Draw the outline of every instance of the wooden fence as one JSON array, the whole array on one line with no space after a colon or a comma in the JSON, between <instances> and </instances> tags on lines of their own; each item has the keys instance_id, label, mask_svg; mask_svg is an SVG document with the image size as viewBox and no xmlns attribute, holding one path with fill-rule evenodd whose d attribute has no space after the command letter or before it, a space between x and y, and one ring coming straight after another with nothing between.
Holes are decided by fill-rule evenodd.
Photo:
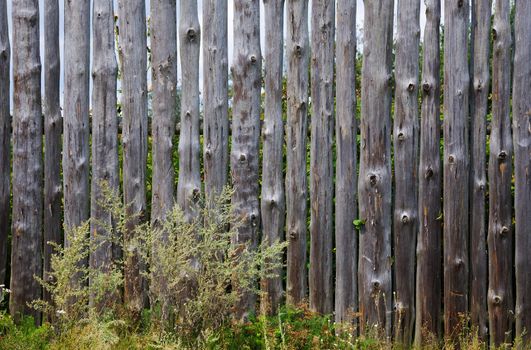
<instances>
[{"instance_id":1,"label":"wooden fence","mask_svg":"<svg viewBox=\"0 0 531 350\"><path fill-rule=\"evenodd\" d=\"M117 10L110 0L64 2L64 61L59 60L59 0L47 0L42 14L37 0L16 0L9 15L5 0L0 3L0 282L10 275L10 311L37 315L26 303L41 296L41 288L34 278L49 270L51 250L44 241L62 241L62 215L68 228L92 217L107 223L111 218L96 204L101 195L100 180L106 180L113 189L123 188L123 201L130 204L128 215L145 220L162 218L175 201L186 211L197 194L215 195L229 182L234 186L233 207L246 218L237 239L253 245L262 238L288 240L286 276L261 282L268 296L260 302L262 310L274 310L283 300L294 305L308 300L312 310L335 314L336 322L349 321L358 312L362 332L375 325L402 343L421 342L426 334L454 336L467 316L482 338L498 345L519 336L531 340L531 87L531 1L518 0L425 0L426 16L422 45L420 39L420 0L400 0L395 16L394 0L364 1L362 69L356 71L356 0L265 0L262 14L259 0L202 0L202 29L199 25L197 0L150 0L150 21L146 21L145 0L119 0ZM124 302L138 311L146 304L147 291L138 256L132 255L125 262ZM98 268L121 253L109 246L97 250L90 258L91 265ZM232 68L228 69L228 6L234 6ZM255 307L255 296L246 295L237 312L242 314ZM173 171L174 136L178 136L179 169L177 182ZM39 18L44 16L44 60L41 67ZM61 113L59 85L61 66L64 70L64 100ZM177 63L182 71L180 107L177 102ZM147 175L148 144L152 144L152 176ZM266 31L263 56L260 47L260 30ZM10 107L10 69L13 73L13 103ZM10 48L7 18L13 19ZM151 199L145 187L148 179L152 183ZM202 109L200 105L200 68L202 72ZM119 150L123 150L123 166L120 170ZM175 135L177 116L180 120L179 135ZM265 28L260 27L260 15L265 17ZM124 239L132 239L130 225ZM148 94L148 69L152 87ZM117 101L117 82L122 90ZM10 241L11 261L7 256Z\"/></svg>"}]
</instances>

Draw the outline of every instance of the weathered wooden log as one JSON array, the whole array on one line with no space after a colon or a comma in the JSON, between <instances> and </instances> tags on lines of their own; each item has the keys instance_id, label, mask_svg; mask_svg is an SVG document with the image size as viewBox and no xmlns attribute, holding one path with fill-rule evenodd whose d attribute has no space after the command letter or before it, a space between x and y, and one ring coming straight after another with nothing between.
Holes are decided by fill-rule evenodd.
<instances>
[{"instance_id":1,"label":"weathered wooden log","mask_svg":"<svg viewBox=\"0 0 531 350\"><path fill-rule=\"evenodd\" d=\"M362 79L361 154L358 186L360 218L364 223L360 233L359 282L361 325L361 331L366 332L374 327L390 336L392 323L392 264L391 241L392 216L391 209L391 99L392 77L391 73L392 57L392 40L394 0L384 0L379 2L365 2L364 25L364 37Z\"/></svg>"},{"instance_id":2,"label":"weathered wooden log","mask_svg":"<svg viewBox=\"0 0 531 350\"><path fill-rule=\"evenodd\" d=\"M487 189L486 166L486 120L488 105L488 98L490 83L489 61L490 55L490 33L491 11L492 4L491 0L473 0L472 12L471 59L472 72L471 101L470 105L471 117L471 125L470 140L471 144L470 211L470 263L470 319L472 326L476 328L481 339L485 340L488 333L487 296L487 273L486 222L485 199Z\"/></svg>"},{"instance_id":3,"label":"weathered wooden log","mask_svg":"<svg viewBox=\"0 0 531 350\"><path fill-rule=\"evenodd\" d=\"M151 36L151 56L153 99L152 103L153 111L152 123L153 151L152 205L151 212L151 222L154 223L158 220L162 220L166 217L166 213L171 210L175 202L175 178L173 162L173 144L177 115L177 68L178 60L177 49L176 0L156 0L150 2L151 8L150 32Z\"/></svg>"},{"instance_id":4,"label":"weathered wooden log","mask_svg":"<svg viewBox=\"0 0 531 350\"><path fill-rule=\"evenodd\" d=\"M415 309L415 272L416 240L418 233L418 172L419 122L418 93L419 61L420 21L420 0L402 0L398 2L395 75L395 109L393 141L394 147L394 207L393 224L394 232L395 280L394 311L394 335L397 342L405 346L410 346L413 339Z\"/></svg>"},{"instance_id":5,"label":"weathered wooden log","mask_svg":"<svg viewBox=\"0 0 531 350\"><path fill-rule=\"evenodd\" d=\"M428 0L426 4L426 22L424 32L422 80L421 94L422 98L419 164L418 176L419 182L419 203L418 207L419 225L417 240L417 261L416 294L415 346L420 347L430 341L433 336L440 337L441 333L442 268L442 230L440 217L441 209L441 188L442 184L440 150L440 72L440 30L441 0Z\"/></svg>"},{"instance_id":6,"label":"weathered wooden log","mask_svg":"<svg viewBox=\"0 0 531 350\"><path fill-rule=\"evenodd\" d=\"M469 14L469 0L445 0L444 5L445 20L444 57L445 80L444 97L444 167L443 171L444 199L443 211L444 217L444 308L445 334L450 337L457 337L461 328L464 324L463 318L468 311L469 259L468 247L469 233L469 214L468 210L469 172L468 137L469 91L468 38Z\"/></svg>"},{"instance_id":7,"label":"weathered wooden log","mask_svg":"<svg viewBox=\"0 0 531 350\"><path fill-rule=\"evenodd\" d=\"M228 171L228 148L230 128L228 118L228 59L227 18L228 14L227 1L223 0L204 0L202 5L203 13L203 95L203 113L205 126L203 130L204 145L203 152L205 192L207 196L219 194L227 183Z\"/></svg>"},{"instance_id":8,"label":"weathered wooden log","mask_svg":"<svg viewBox=\"0 0 531 350\"><path fill-rule=\"evenodd\" d=\"M196 210L195 205L201 190L200 167L199 112L199 66L200 44L200 32L196 1L190 0L181 1L179 29L180 47L182 73L181 126L179 144L179 175L177 199L186 216L191 217Z\"/></svg>"},{"instance_id":9,"label":"weathered wooden log","mask_svg":"<svg viewBox=\"0 0 531 350\"><path fill-rule=\"evenodd\" d=\"M334 133L334 59L335 17L335 0L314 0L312 4L311 33L311 90L312 104L310 160L310 211L311 215L310 230L309 300L311 309L320 313L327 314L333 312L333 278L332 274L333 216L333 179L334 173L332 157L332 148Z\"/></svg>"},{"instance_id":10,"label":"weathered wooden log","mask_svg":"<svg viewBox=\"0 0 531 350\"><path fill-rule=\"evenodd\" d=\"M266 34L265 53L265 97L263 134L263 155L261 205L262 225L263 229L262 240L267 240L267 243L272 244L281 240L283 235L285 220L285 200L283 178L283 156L284 134L282 115L282 99L283 89L282 82L284 41L283 40L284 14L284 0L264 0L265 30ZM261 281L261 289L264 296L261 300L260 306L263 313L276 314L283 296L282 275L282 269L277 269L277 277Z\"/></svg>"},{"instance_id":11,"label":"weathered wooden log","mask_svg":"<svg viewBox=\"0 0 531 350\"><path fill-rule=\"evenodd\" d=\"M510 114L511 53L510 51L512 42L510 20L510 2L502 0L496 0L495 4L493 28L492 118L492 130L490 138L490 150L488 174L489 178L489 213L488 236L489 272L487 297L489 317L490 343L497 347L507 342L511 342L513 336L512 331L514 315L513 233L512 226L512 196L511 191L513 147L512 140Z\"/></svg>"},{"instance_id":12,"label":"weathered wooden log","mask_svg":"<svg viewBox=\"0 0 531 350\"><path fill-rule=\"evenodd\" d=\"M257 244L260 225L260 214L258 194L259 190L259 151L261 96L261 70L262 60L260 48L260 25L259 0L234 0L234 56L232 70L234 91L233 104L231 162L231 172L234 191L232 201L236 215L240 217L243 221L232 243L236 245L244 244L250 249L255 249ZM249 313L254 311L256 297L252 292L242 291L242 296L240 302L235 311L235 318L244 319L248 317ZM237 279L234 285L237 289Z\"/></svg>"},{"instance_id":13,"label":"weathered wooden log","mask_svg":"<svg viewBox=\"0 0 531 350\"><path fill-rule=\"evenodd\" d=\"M44 56L44 99L43 103L45 144L44 151L44 276L47 280L50 269L51 256L54 252L53 248L48 242L62 243L62 195L61 172L62 130L62 122L60 100L60 71L59 38L59 4L57 0L46 0L44 6L44 30L45 49ZM48 292L43 290L44 300L50 301L51 297Z\"/></svg>"},{"instance_id":14,"label":"weathered wooden log","mask_svg":"<svg viewBox=\"0 0 531 350\"><path fill-rule=\"evenodd\" d=\"M13 49L14 100L13 109L14 114L13 131L13 194L11 268L10 298L9 303L10 313L18 322L23 314L33 316L37 325L40 323L40 312L28 306L32 301L41 298L41 287L35 276L42 277L42 246L43 240L42 214L43 200L42 181L43 183L41 84L41 65L39 51L39 0L20 0L12 3L13 33Z\"/></svg>"},{"instance_id":15,"label":"weathered wooden log","mask_svg":"<svg viewBox=\"0 0 531 350\"><path fill-rule=\"evenodd\" d=\"M118 0L119 54L121 68L123 129L122 133L123 155L123 180L124 202L127 207L126 229L124 233L125 250L129 252L125 257L124 277L125 275L124 299L127 306L134 312L139 314L147 302L147 291L145 278L142 276L143 264L135 247L131 245L135 238L135 228L145 214L146 206L146 194L145 189L147 152L147 58L145 0Z\"/></svg>"},{"instance_id":16,"label":"weathered wooden log","mask_svg":"<svg viewBox=\"0 0 531 350\"><path fill-rule=\"evenodd\" d=\"M288 33L287 38L287 62L288 66L287 79L287 95L286 156L287 160L286 181L286 239L290 241L287 250L287 291L286 300L288 304L297 305L303 302L307 294L307 227L306 223L307 213L307 175L306 171L308 126L308 98L309 78L308 71L310 50L309 43L308 20L308 2L304 0L287 0Z\"/></svg>"},{"instance_id":17,"label":"weathered wooden log","mask_svg":"<svg viewBox=\"0 0 531 350\"><path fill-rule=\"evenodd\" d=\"M89 64L90 30L90 0L85 0L71 2L66 2L64 9L64 45L68 48L64 53L64 88L63 149L67 150L63 154L64 212L64 223L67 228L73 228L78 226L89 218L90 199L89 194L89 140L90 136L89 121L89 80L90 68ZM68 236L65 236L65 245L69 244Z\"/></svg>"},{"instance_id":18,"label":"weathered wooden log","mask_svg":"<svg viewBox=\"0 0 531 350\"><path fill-rule=\"evenodd\" d=\"M93 56L92 61L93 65L92 76L93 80L92 101L92 169L91 192L91 239L96 245L96 249L90 254L90 268L108 271L120 257L117 247L113 245L114 239L113 232L108 229L113 227L117 220L108 209L100 205L107 199L102 186L108 186L108 190L119 193L119 165L118 156L117 103L117 77L118 67L115 53L114 18L113 2L106 0L94 0L93 7ZM90 304L102 309L111 302L105 300L95 300L95 295L90 295ZM118 295L104 297L110 300L114 300Z\"/></svg>"},{"instance_id":19,"label":"weathered wooden log","mask_svg":"<svg viewBox=\"0 0 531 350\"><path fill-rule=\"evenodd\" d=\"M8 252L7 248L10 231L9 219L10 205L10 175L11 167L10 163L11 159L11 128L10 105L10 56L11 58L10 48L8 22L8 17L6 1L3 1L0 5L0 284L5 284L6 280L6 273L8 258Z\"/></svg>"},{"instance_id":20,"label":"weathered wooden log","mask_svg":"<svg viewBox=\"0 0 531 350\"><path fill-rule=\"evenodd\" d=\"M531 287L531 277L529 273L531 266L531 237L530 233L531 227L531 118L531 100L530 96L531 86L531 36L531 1L516 0L515 27L514 69L513 88L513 123L515 182L515 225L516 253L515 257L516 275L516 306L515 310L516 322L516 337L523 337L523 343L529 345L531 341L531 301L529 294Z\"/></svg>"},{"instance_id":21,"label":"weathered wooden log","mask_svg":"<svg viewBox=\"0 0 531 350\"><path fill-rule=\"evenodd\" d=\"M335 322L351 322L357 310L357 280L358 236L353 223L358 216L357 209L357 135L356 106L355 62L356 58L356 2L348 0L337 0L336 65L336 155L335 220L336 264L335 304Z\"/></svg>"}]
</instances>

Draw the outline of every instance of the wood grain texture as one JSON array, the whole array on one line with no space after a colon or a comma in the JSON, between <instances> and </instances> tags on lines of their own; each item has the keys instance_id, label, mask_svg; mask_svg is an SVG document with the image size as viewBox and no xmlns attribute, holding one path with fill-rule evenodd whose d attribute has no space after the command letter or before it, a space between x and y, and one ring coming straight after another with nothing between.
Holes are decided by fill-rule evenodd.
<instances>
[{"instance_id":1,"label":"wood grain texture","mask_svg":"<svg viewBox=\"0 0 531 350\"><path fill-rule=\"evenodd\" d=\"M283 88L282 82L284 41L282 28L284 27L284 0L264 0L265 33L265 87L264 122L262 131L263 149L262 183L261 200L262 230L262 240L270 244L280 241L283 237L285 218L285 202L283 170L283 157L284 135L282 102ZM282 275L282 269L277 269L277 277L261 281L261 291L266 294L261 300L260 306L263 313L276 314L283 296Z\"/></svg>"},{"instance_id":2,"label":"wood grain texture","mask_svg":"<svg viewBox=\"0 0 531 350\"><path fill-rule=\"evenodd\" d=\"M287 41L287 94L286 153L287 163L285 192L286 190L286 233L289 244L287 250L287 263L286 300L288 304L297 305L303 302L307 295L307 203L308 182L306 169L308 132L308 120L309 58L310 52L308 22L308 2L304 0L287 0L287 26L288 30Z\"/></svg>"},{"instance_id":3,"label":"wood grain texture","mask_svg":"<svg viewBox=\"0 0 531 350\"><path fill-rule=\"evenodd\" d=\"M36 324L40 324L40 313L28 305L34 300L41 298L41 286L33 276L42 277L42 257L43 221L42 216L43 196L42 185L43 179L42 138L41 81L41 65L39 51L39 7L38 0L21 0L13 3L12 13L13 23L13 72L14 76L13 125L13 195L11 265L11 275L9 307L10 313L18 323L22 314L33 316Z\"/></svg>"}]
</instances>

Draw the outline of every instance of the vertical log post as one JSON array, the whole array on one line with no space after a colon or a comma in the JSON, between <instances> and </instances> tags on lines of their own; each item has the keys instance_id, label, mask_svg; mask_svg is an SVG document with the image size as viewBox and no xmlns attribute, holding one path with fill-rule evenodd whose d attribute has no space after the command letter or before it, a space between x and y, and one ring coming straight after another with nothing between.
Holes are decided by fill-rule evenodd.
<instances>
[{"instance_id":1,"label":"vertical log post","mask_svg":"<svg viewBox=\"0 0 531 350\"><path fill-rule=\"evenodd\" d=\"M117 94L117 77L118 67L115 53L114 18L114 10L112 2L105 0L94 0L93 7L93 57L92 61L93 67L92 76L93 80L92 101L92 170L91 193L91 240L97 244L95 251L90 254L90 268L108 271L119 256L115 253L118 249L113 246L112 232L108 232L107 228L113 226L118 218L114 218L107 208L102 207L101 203L106 199L102 189L103 182L112 191L118 193L119 189L118 134L117 123ZM103 300L97 304L93 294L90 298L91 304L101 308L107 304L108 300ZM115 299L109 296L104 299Z\"/></svg>"},{"instance_id":2,"label":"vertical log post","mask_svg":"<svg viewBox=\"0 0 531 350\"><path fill-rule=\"evenodd\" d=\"M235 212L244 221L232 243L236 245L245 245L249 249L255 249L257 244L260 225L260 215L258 194L259 188L258 182L260 122L261 74L260 25L259 0L234 0L234 56L232 69L234 91L233 104L231 166L231 172L234 189L232 200ZM242 297L235 311L235 317L239 319L246 319L254 310L256 298L251 292L242 292Z\"/></svg>"},{"instance_id":3,"label":"vertical log post","mask_svg":"<svg viewBox=\"0 0 531 350\"><path fill-rule=\"evenodd\" d=\"M357 308L357 281L358 235L354 228L353 223L357 216L357 138L355 70L356 64L356 2L348 0L337 0L336 65L336 140L337 153L336 160L335 217L336 261L335 310L335 319L338 323L351 321Z\"/></svg>"},{"instance_id":4,"label":"vertical log post","mask_svg":"<svg viewBox=\"0 0 531 350\"><path fill-rule=\"evenodd\" d=\"M444 94L444 167L443 173L444 191L444 302L445 335L453 338L457 337L464 322L464 318L468 310L468 282L469 265L468 242L469 235L468 226L469 215L468 210L469 161L468 156L468 104L469 86L468 41L469 0L445 0L445 27L444 50L445 83Z\"/></svg>"},{"instance_id":5,"label":"vertical log post","mask_svg":"<svg viewBox=\"0 0 531 350\"><path fill-rule=\"evenodd\" d=\"M152 0L151 4L151 55L153 98L152 104L153 108L152 130L153 164L151 221L154 223L165 218L168 211L172 209L175 201L175 189L174 185L175 179L173 163L173 140L175 129L177 107L177 65L178 61L177 48L176 0Z\"/></svg>"},{"instance_id":6,"label":"vertical log post","mask_svg":"<svg viewBox=\"0 0 531 350\"><path fill-rule=\"evenodd\" d=\"M10 49L8 24L7 1L0 2L0 151L0 253L0 284L5 284L8 258L7 256L8 252L7 247L10 231L9 220L10 202L11 140L10 94Z\"/></svg>"},{"instance_id":7,"label":"vertical log post","mask_svg":"<svg viewBox=\"0 0 531 350\"><path fill-rule=\"evenodd\" d=\"M393 224L394 231L395 281L394 312L395 341L405 346L411 345L414 327L415 303L415 274L416 240L418 233L418 161L419 133L418 88L419 66L420 17L420 0L400 0L398 4L396 49L395 92L395 111L393 139L394 149L395 190Z\"/></svg>"},{"instance_id":8,"label":"vertical log post","mask_svg":"<svg viewBox=\"0 0 531 350\"><path fill-rule=\"evenodd\" d=\"M281 240L284 229L285 217L285 204L283 180L283 156L284 134L282 115L282 96L283 92L282 79L284 41L283 40L284 16L284 0L264 0L266 41L265 46L265 102L263 134L263 154L261 207L263 234L261 238L271 244ZM282 268L276 271L278 277L262 280L262 291L265 295L260 304L263 313L276 314L283 295L282 276Z\"/></svg>"},{"instance_id":9,"label":"vertical log post","mask_svg":"<svg viewBox=\"0 0 531 350\"><path fill-rule=\"evenodd\" d=\"M64 55L65 64L64 79L64 110L63 151L64 217L65 226L70 229L78 226L89 218L90 199L89 194L89 140L90 136L89 123L89 80L90 68L89 64L90 28L90 0L78 0L64 3L64 44L66 48ZM69 245L69 237L65 236L65 244Z\"/></svg>"},{"instance_id":10,"label":"vertical log post","mask_svg":"<svg viewBox=\"0 0 531 350\"><path fill-rule=\"evenodd\" d=\"M307 212L307 174L306 170L308 126L308 99L309 77L308 73L310 49L309 44L308 19L308 0L287 0L287 17L288 21L287 52L288 67L287 78L287 115L286 138L287 145L286 196L286 238L289 242L287 250L287 291L286 300L288 304L297 305L303 302L307 294L307 226L306 222Z\"/></svg>"},{"instance_id":11,"label":"vertical log post","mask_svg":"<svg viewBox=\"0 0 531 350\"><path fill-rule=\"evenodd\" d=\"M61 219L62 203L61 168L62 132L62 123L60 101L60 71L59 24L59 4L57 0L46 0L44 6L44 31L45 48L44 57L44 99L43 103L44 109L44 132L45 136L44 159L44 278L50 278L47 274L50 270L51 257L54 251L52 246L48 242L62 243L62 223ZM45 300L50 301L51 297L47 291L43 291Z\"/></svg>"},{"instance_id":12,"label":"vertical log post","mask_svg":"<svg viewBox=\"0 0 531 350\"><path fill-rule=\"evenodd\" d=\"M123 154L123 178L124 202L127 207L127 222L124 234L125 251L129 252L125 257L125 265L124 274L125 278L124 295L125 302L132 312L139 314L147 302L147 293L146 282L141 273L144 267L136 248L130 246L135 237L135 227L145 214L146 204L145 184L146 176L147 148L147 69L145 0L118 0L119 24L119 49L122 77L122 104L123 126L122 132Z\"/></svg>"},{"instance_id":13,"label":"vertical log post","mask_svg":"<svg viewBox=\"0 0 531 350\"><path fill-rule=\"evenodd\" d=\"M311 309L320 313L327 314L333 312L333 278L332 274L333 216L333 178L334 174L332 154L332 148L334 132L334 60L335 0L314 0L312 4L311 63L311 88L312 104L310 162L310 209L311 215L310 236L309 300Z\"/></svg>"},{"instance_id":14,"label":"vertical log post","mask_svg":"<svg viewBox=\"0 0 531 350\"><path fill-rule=\"evenodd\" d=\"M187 0L181 1L179 31L182 74L181 123L179 146L179 163L178 202L188 218L194 215L194 205L199 197L201 189L200 166L199 121L199 65L200 43L200 32L196 1Z\"/></svg>"},{"instance_id":15,"label":"vertical log post","mask_svg":"<svg viewBox=\"0 0 531 350\"><path fill-rule=\"evenodd\" d=\"M227 30L228 2L224 0L204 0L202 5L203 13L203 105L204 125L203 130L204 144L203 153L205 194L209 197L220 193L227 182L228 170L228 144L229 140L228 107L228 47Z\"/></svg>"},{"instance_id":16,"label":"vertical log post","mask_svg":"<svg viewBox=\"0 0 531 350\"><path fill-rule=\"evenodd\" d=\"M360 218L365 221L360 233L359 282L361 325L361 331L366 333L373 325L390 337L392 318L392 301L391 204L391 98L392 77L391 73L393 17L394 0L384 0L379 2L365 2L363 62L362 75L362 101L360 174L358 184Z\"/></svg>"},{"instance_id":17,"label":"vertical log post","mask_svg":"<svg viewBox=\"0 0 531 350\"><path fill-rule=\"evenodd\" d=\"M523 0L516 0L514 65L513 92L513 122L515 181L515 219L516 225L515 229L516 249L515 263L516 269L516 336L523 337L524 344L529 345L531 338L531 300L528 296L531 289L531 276L529 272L531 265L531 237L530 233L531 223L531 101L529 95L531 88L531 41L531 2Z\"/></svg>"},{"instance_id":18,"label":"vertical log post","mask_svg":"<svg viewBox=\"0 0 531 350\"><path fill-rule=\"evenodd\" d=\"M422 102L421 113L419 180L419 203L418 207L419 227L417 242L416 310L415 331L415 346L421 347L434 336L438 338L441 334L442 267L442 230L440 217L441 209L441 187L440 128L440 45L439 41L440 33L441 0L428 0L426 4L426 21L424 33L423 54L422 85L421 90Z\"/></svg>"},{"instance_id":19,"label":"vertical log post","mask_svg":"<svg viewBox=\"0 0 531 350\"><path fill-rule=\"evenodd\" d=\"M13 33L14 110L13 133L13 213L10 297L9 306L11 315L19 322L22 314L34 316L36 324L40 324L40 313L27 305L34 300L41 298L41 287L34 276L42 277L42 248L43 238L42 215L43 197L42 184L43 180L41 86L41 66L39 50L39 7L38 0L19 0L12 3Z\"/></svg>"},{"instance_id":20,"label":"vertical log post","mask_svg":"<svg viewBox=\"0 0 531 350\"><path fill-rule=\"evenodd\" d=\"M490 150L488 174L489 178L489 221L488 228L489 280L488 297L489 327L491 344L498 347L505 343L510 343L513 337L512 330L514 313L513 270L512 196L511 192L513 148L510 115L511 50L510 2L502 0L495 0L493 31L492 115L492 124L490 138Z\"/></svg>"},{"instance_id":21,"label":"vertical log post","mask_svg":"<svg viewBox=\"0 0 531 350\"><path fill-rule=\"evenodd\" d=\"M490 83L489 61L490 53L490 33L491 11L492 4L491 0L473 0L472 15L472 50L471 54L472 62L472 84L470 109L471 113L471 128L470 132L471 142L470 215L470 300L470 314L472 326L476 328L481 339L485 340L488 332L487 297L487 273L486 222L485 199L487 189L486 166L486 120L488 105L488 98Z\"/></svg>"}]
</instances>

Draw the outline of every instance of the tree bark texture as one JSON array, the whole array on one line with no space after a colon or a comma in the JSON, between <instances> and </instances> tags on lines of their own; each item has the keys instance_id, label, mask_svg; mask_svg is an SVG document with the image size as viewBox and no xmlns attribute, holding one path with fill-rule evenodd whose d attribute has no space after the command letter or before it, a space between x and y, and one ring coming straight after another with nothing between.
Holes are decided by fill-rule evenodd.
<instances>
[{"instance_id":1,"label":"tree bark texture","mask_svg":"<svg viewBox=\"0 0 531 350\"><path fill-rule=\"evenodd\" d=\"M360 218L365 222L360 232L359 283L361 323L361 331L366 332L373 326L391 336L392 314L392 300L391 205L391 102L392 74L391 76L392 52L393 15L394 0L384 0L379 2L365 2L364 29L364 56L362 72L362 101L360 165L358 186Z\"/></svg>"},{"instance_id":2,"label":"tree bark texture","mask_svg":"<svg viewBox=\"0 0 531 350\"><path fill-rule=\"evenodd\" d=\"M332 148L334 133L334 59L335 17L335 0L314 0L312 4L311 63L311 89L312 103L310 165L310 209L311 215L310 232L309 300L311 309L320 313L327 314L333 312L333 287L332 264L333 226L333 178L334 174Z\"/></svg>"},{"instance_id":3,"label":"tree bark texture","mask_svg":"<svg viewBox=\"0 0 531 350\"><path fill-rule=\"evenodd\" d=\"M64 55L65 66L64 75L64 110L63 151L64 217L65 226L70 229L78 226L89 218L90 199L89 194L89 140L90 136L89 119L89 80L90 68L89 64L90 28L90 0L85 0L65 2L64 13L64 44L66 48ZM68 234L65 238L65 245L69 244Z\"/></svg>"},{"instance_id":4,"label":"tree bark texture","mask_svg":"<svg viewBox=\"0 0 531 350\"><path fill-rule=\"evenodd\" d=\"M289 244L287 250L287 261L286 302L291 305L297 305L303 302L307 294L307 226L306 222L307 214L307 173L306 168L308 128L308 99L309 77L308 71L310 51L308 25L308 2L304 0L287 0L287 63L288 67L287 78L287 93L286 156L287 160L286 179L286 233Z\"/></svg>"},{"instance_id":5,"label":"tree bark texture","mask_svg":"<svg viewBox=\"0 0 531 350\"><path fill-rule=\"evenodd\" d=\"M353 320L354 314L357 310L357 282L358 234L355 230L353 223L357 216L357 137L355 72L356 62L356 2L347 0L337 0L336 65L336 155L335 220L336 262L335 306L335 322L349 322Z\"/></svg>"},{"instance_id":6,"label":"tree bark texture","mask_svg":"<svg viewBox=\"0 0 531 350\"><path fill-rule=\"evenodd\" d=\"M200 44L200 31L197 10L197 2L193 0L181 0L179 31L182 74L181 121L181 125L179 145L179 163L178 202L188 218L194 215L194 205L199 197L201 189L200 168L199 117L199 66Z\"/></svg>"},{"instance_id":7,"label":"tree bark texture","mask_svg":"<svg viewBox=\"0 0 531 350\"><path fill-rule=\"evenodd\" d=\"M45 28L44 38L45 42L44 63L44 116L45 151L44 158L44 260L44 278L50 278L47 274L50 270L51 257L54 252L53 247L48 242L62 243L62 194L61 171L62 129L62 122L60 100L60 71L59 26L59 4L57 0L47 0L44 4L44 14ZM51 297L47 291L43 291L45 301L50 301Z\"/></svg>"},{"instance_id":8,"label":"tree bark texture","mask_svg":"<svg viewBox=\"0 0 531 350\"><path fill-rule=\"evenodd\" d=\"M415 309L415 274L416 240L418 233L418 167L419 127L418 88L419 66L420 17L420 0L402 0L398 2L395 77L395 111L393 139L394 149L394 159L395 183L393 226L394 230L395 281L394 309L395 315L394 324L396 341L406 346L410 346L413 339Z\"/></svg>"},{"instance_id":9,"label":"tree bark texture","mask_svg":"<svg viewBox=\"0 0 531 350\"><path fill-rule=\"evenodd\" d=\"M141 272L144 268L137 250L131 245L136 237L135 226L144 218L146 207L146 195L145 190L147 151L147 69L145 0L118 0L119 24L119 50L122 76L122 102L123 128L122 133L123 155L123 180L124 202L127 207L127 222L124 237L125 250L129 252L125 257L125 264L124 273L125 277L124 296L125 302L132 311L139 313L147 303L147 293L146 282Z\"/></svg>"},{"instance_id":10,"label":"tree bark texture","mask_svg":"<svg viewBox=\"0 0 531 350\"><path fill-rule=\"evenodd\" d=\"M153 164L151 219L153 223L166 217L166 213L171 210L175 202L175 177L173 163L173 146L177 109L177 66L178 62L177 49L176 0L156 0L151 2L151 55L153 98L152 104L153 108L152 130ZM187 91L183 88L183 97Z\"/></svg>"},{"instance_id":11,"label":"tree bark texture","mask_svg":"<svg viewBox=\"0 0 531 350\"><path fill-rule=\"evenodd\" d=\"M227 20L228 6L226 0L204 0L202 5L203 13L203 110L204 125L203 129L204 147L203 152L205 192L207 196L219 194L227 183L228 169L228 144L229 140L228 103L228 57Z\"/></svg>"},{"instance_id":12,"label":"tree bark texture","mask_svg":"<svg viewBox=\"0 0 531 350\"><path fill-rule=\"evenodd\" d=\"M473 0L472 15L472 84L470 111L471 111L471 122L470 139L471 143L470 214L470 257L471 261L470 274L470 312L471 324L477 328L480 338L485 340L488 333L487 296L487 271L486 222L485 199L487 188L486 165L486 119L488 107L488 98L490 83L489 61L490 55L490 31L492 4L491 0Z\"/></svg>"},{"instance_id":13,"label":"tree bark texture","mask_svg":"<svg viewBox=\"0 0 531 350\"><path fill-rule=\"evenodd\" d=\"M39 5L37 0L20 0L13 3L12 13L13 25L13 71L14 75L13 166L13 190L12 235L10 299L9 303L10 313L18 321L22 314L34 316L37 325L40 321L40 313L27 305L32 301L41 298L41 286L33 276L42 277L42 249L43 237L42 230L43 184L41 86L41 65L39 51Z\"/></svg>"},{"instance_id":14,"label":"tree bark texture","mask_svg":"<svg viewBox=\"0 0 531 350\"><path fill-rule=\"evenodd\" d=\"M514 312L513 270L512 196L511 191L513 150L510 115L511 49L510 5L509 1L495 0L493 31L492 116L492 124L490 138L490 150L488 174L490 183L489 188L489 213L488 236L489 272L488 304L490 337L491 345L499 346L504 343L512 340L512 332Z\"/></svg>"},{"instance_id":15,"label":"tree bark texture","mask_svg":"<svg viewBox=\"0 0 531 350\"><path fill-rule=\"evenodd\" d=\"M469 0L454 1L444 0L445 28L444 51L445 82L444 97L444 168L443 172L444 192L444 299L445 335L454 338L458 336L460 327L464 325L462 317L468 312L469 257L468 250L468 226L469 215L468 211L469 171L468 146L468 112L469 79L468 52L468 40Z\"/></svg>"},{"instance_id":16,"label":"tree bark texture","mask_svg":"<svg viewBox=\"0 0 531 350\"><path fill-rule=\"evenodd\" d=\"M282 101L283 87L282 82L284 41L283 40L284 14L284 0L264 0L266 41L265 46L265 98L263 134L263 158L261 204L262 226L263 227L262 240L266 240L267 244L272 244L281 240L283 235L285 220L285 202L283 178L283 156L284 132L282 114ZM261 301L260 305L263 313L276 314L283 296L282 275L282 268L276 271L278 277L262 280L262 291L265 296Z\"/></svg>"},{"instance_id":17,"label":"tree bark texture","mask_svg":"<svg viewBox=\"0 0 531 350\"><path fill-rule=\"evenodd\" d=\"M438 338L441 334L442 267L442 230L440 216L442 207L441 198L441 188L442 184L440 150L440 45L439 41L440 33L441 0L427 0L426 5L426 22L424 32L422 80L422 93L419 168L418 175L419 183L418 204L419 226L417 240L417 260L415 324L415 345L420 347L430 340L432 335Z\"/></svg>"},{"instance_id":18,"label":"tree bark texture","mask_svg":"<svg viewBox=\"0 0 531 350\"><path fill-rule=\"evenodd\" d=\"M515 310L516 322L516 336L522 336L525 344L529 345L531 338L531 299L527 296L531 288L531 276L529 272L531 265L531 237L530 233L531 227L531 102L530 94L531 88L531 37L531 2L523 0L516 0L516 6L513 93L513 126L515 181L515 219L516 225L515 229L516 249L515 256L516 278L516 306Z\"/></svg>"},{"instance_id":19,"label":"tree bark texture","mask_svg":"<svg viewBox=\"0 0 531 350\"><path fill-rule=\"evenodd\" d=\"M10 48L8 24L8 17L6 1L3 1L0 5L0 284L5 284L6 280L6 273L8 257L7 256L8 252L7 248L10 231L9 219L10 203L11 141L10 93Z\"/></svg>"},{"instance_id":20,"label":"tree bark texture","mask_svg":"<svg viewBox=\"0 0 531 350\"><path fill-rule=\"evenodd\" d=\"M261 74L260 25L259 0L234 0L234 56L232 69L234 91L233 104L231 161L231 172L234 191L232 201L236 215L243 221L232 243L236 245L245 244L248 249L255 249L257 244L260 225L260 212L258 195L259 189L259 151L261 96ZM250 312L254 311L256 297L252 292L242 292L243 296L235 311L235 317L239 319L247 318Z\"/></svg>"},{"instance_id":21,"label":"tree bark texture","mask_svg":"<svg viewBox=\"0 0 531 350\"><path fill-rule=\"evenodd\" d=\"M117 77L118 67L115 52L115 30L113 2L106 0L94 0L93 7L93 57L92 122L92 171L91 194L91 237L97 248L90 255L90 268L108 271L120 256L117 247L113 245L113 233L107 230L114 226L117 219L113 217L109 210L101 205L105 200L105 193L102 186L108 186L109 190L119 194L119 168L118 153L117 102ZM94 305L94 298L92 294L90 303ZM104 301L100 306L105 306Z\"/></svg>"}]
</instances>

